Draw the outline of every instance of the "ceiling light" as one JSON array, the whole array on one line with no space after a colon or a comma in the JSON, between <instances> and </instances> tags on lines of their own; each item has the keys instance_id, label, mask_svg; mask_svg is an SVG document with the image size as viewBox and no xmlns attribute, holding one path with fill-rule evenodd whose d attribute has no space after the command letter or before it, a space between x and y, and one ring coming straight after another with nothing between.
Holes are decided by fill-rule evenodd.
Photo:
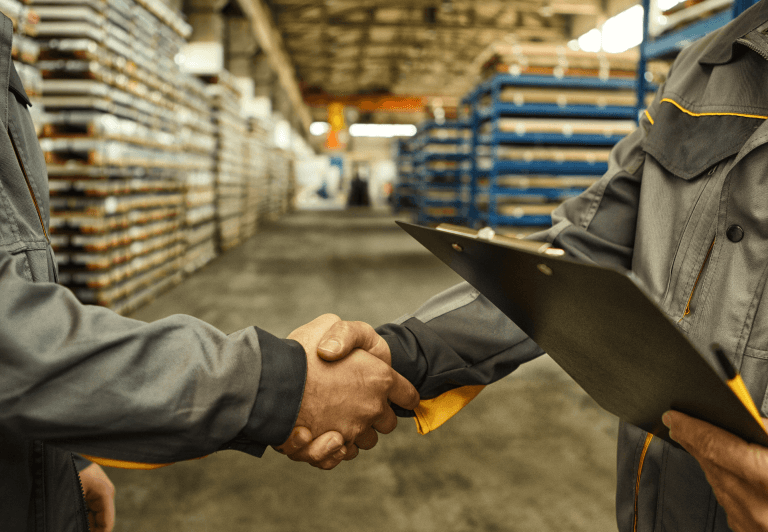
<instances>
[{"instance_id":1,"label":"ceiling light","mask_svg":"<svg viewBox=\"0 0 768 532\"><path fill-rule=\"evenodd\" d=\"M330 124L326 122L312 122L309 129L310 133L315 136L321 136L327 134L330 129Z\"/></svg>"},{"instance_id":2,"label":"ceiling light","mask_svg":"<svg viewBox=\"0 0 768 532\"><path fill-rule=\"evenodd\" d=\"M352 124L349 129L350 136L355 137L376 137L381 138L404 137L410 137L415 135L417 131L416 126L411 124L365 124L360 123L356 124Z\"/></svg>"}]
</instances>

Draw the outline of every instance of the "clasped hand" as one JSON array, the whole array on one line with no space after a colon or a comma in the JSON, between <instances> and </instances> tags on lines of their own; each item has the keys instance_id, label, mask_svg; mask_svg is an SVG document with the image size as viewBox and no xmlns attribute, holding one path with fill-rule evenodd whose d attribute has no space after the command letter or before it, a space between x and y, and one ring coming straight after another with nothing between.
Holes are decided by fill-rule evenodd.
<instances>
[{"instance_id":1,"label":"clasped hand","mask_svg":"<svg viewBox=\"0 0 768 532\"><path fill-rule=\"evenodd\" d=\"M370 449L378 442L377 432L388 434L397 426L397 418L389 403L393 403L407 409L413 409L419 402L418 392L407 380L391 368L391 355L386 343L371 326L361 322L343 322L338 316L326 314L295 330L287 337L299 342L304 348L307 356L307 376L302 402L295 426L288 440L276 449L294 460L303 461L324 469L331 469L343 461L356 457L359 448Z\"/></svg>"}]
</instances>

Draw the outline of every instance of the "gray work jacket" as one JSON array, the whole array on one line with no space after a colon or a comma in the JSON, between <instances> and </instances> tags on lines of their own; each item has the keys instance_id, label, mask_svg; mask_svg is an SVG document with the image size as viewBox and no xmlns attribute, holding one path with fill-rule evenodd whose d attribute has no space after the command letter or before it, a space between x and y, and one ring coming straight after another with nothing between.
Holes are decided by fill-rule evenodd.
<instances>
[{"instance_id":1,"label":"gray work jacket","mask_svg":"<svg viewBox=\"0 0 768 532\"><path fill-rule=\"evenodd\" d=\"M768 291L764 291L768 272L768 34L768 0L763 0L725 27L688 47L676 60L666 84L661 87L636 130L612 150L608 171L594 186L555 210L552 228L532 238L549 241L579 259L631 269L659 305L704 354L711 342L719 342L730 354L763 416L768 416ZM473 288L465 283L435 297L414 313L379 329L392 349L393 366L416 385L423 397L433 397L456 386L491 383L515 369L520 363L542 354L540 349ZM633 531L635 495L638 499L637 531L718 532L728 530L726 518L695 458L656 438L648 446L637 494L635 486L647 433L622 422L618 442L617 522L620 532Z\"/></svg>"},{"instance_id":2,"label":"gray work jacket","mask_svg":"<svg viewBox=\"0 0 768 532\"><path fill-rule=\"evenodd\" d=\"M253 327L228 335L193 317L177 315L149 324L120 316L102 307L81 305L69 290L56 284L56 265L49 241L48 187L45 163L27 107L29 101L11 61L12 22L0 14L0 140L0 531L83 532L88 526L72 452L130 462L165 463L203 456L221 449L237 449L260 457L266 445L282 443L288 436L298 414L306 372L306 358L301 345L279 339Z\"/></svg>"}]
</instances>

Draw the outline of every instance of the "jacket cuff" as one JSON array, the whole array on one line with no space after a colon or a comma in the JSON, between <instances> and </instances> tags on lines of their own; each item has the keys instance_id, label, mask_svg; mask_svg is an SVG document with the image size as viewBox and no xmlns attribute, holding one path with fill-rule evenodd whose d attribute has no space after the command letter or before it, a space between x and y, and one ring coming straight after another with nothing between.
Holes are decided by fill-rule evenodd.
<instances>
[{"instance_id":1,"label":"jacket cuff","mask_svg":"<svg viewBox=\"0 0 768 532\"><path fill-rule=\"evenodd\" d=\"M391 355L391 364L393 369L402 375L417 388L426 380L428 366L426 358L417 340L415 335L407 325L424 325L414 317L402 324L386 324L376 328L376 332L387 342ZM393 404L391 406L397 415L401 417L415 417L414 411L405 409Z\"/></svg>"},{"instance_id":2,"label":"jacket cuff","mask_svg":"<svg viewBox=\"0 0 768 532\"><path fill-rule=\"evenodd\" d=\"M257 442L262 445L280 445L288 439L297 419L302 400L307 371L306 355L303 347L297 341L280 339L256 327L261 355L261 370L259 386L254 407L242 435L251 441ZM236 441L229 448L239 448Z\"/></svg>"}]
</instances>

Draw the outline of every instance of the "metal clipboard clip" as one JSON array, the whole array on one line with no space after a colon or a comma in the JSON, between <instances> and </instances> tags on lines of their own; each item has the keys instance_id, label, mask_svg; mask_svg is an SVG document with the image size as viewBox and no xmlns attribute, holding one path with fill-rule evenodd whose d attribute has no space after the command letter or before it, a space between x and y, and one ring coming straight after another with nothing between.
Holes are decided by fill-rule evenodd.
<instances>
[{"instance_id":1,"label":"metal clipboard clip","mask_svg":"<svg viewBox=\"0 0 768 532\"><path fill-rule=\"evenodd\" d=\"M443 232L479 240L491 242L511 248L545 255L552 256L565 256L565 251L561 249L552 247L550 243L515 238L497 234L492 228L486 227L476 231L465 227L444 223L437 226L436 229ZM457 244L452 245L456 251L462 251L461 246Z\"/></svg>"}]
</instances>

